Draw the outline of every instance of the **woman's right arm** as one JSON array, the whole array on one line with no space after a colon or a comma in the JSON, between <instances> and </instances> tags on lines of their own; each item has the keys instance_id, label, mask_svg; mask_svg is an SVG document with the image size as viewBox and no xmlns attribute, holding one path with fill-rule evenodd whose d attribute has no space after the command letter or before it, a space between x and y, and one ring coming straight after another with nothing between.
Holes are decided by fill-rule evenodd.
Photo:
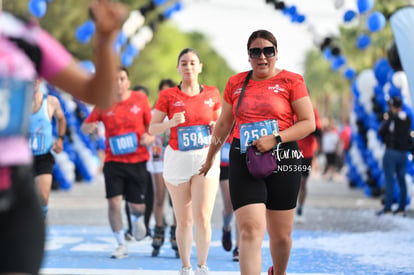
<instances>
[{"instance_id":1,"label":"woman's right arm","mask_svg":"<svg viewBox=\"0 0 414 275\"><path fill-rule=\"evenodd\" d=\"M185 111L176 113L173 116L170 120L164 121L165 118L167 114L164 112L155 109L153 114L152 116L152 120L149 127L149 134L152 135L158 135L165 132L169 129L175 127L180 124L185 122L185 117L184 115Z\"/></svg>"},{"instance_id":2,"label":"woman's right arm","mask_svg":"<svg viewBox=\"0 0 414 275\"><path fill-rule=\"evenodd\" d=\"M222 110L220 115L215 125L214 130L207 157L205 164L202 167L199 172L200 175L206 175L212 164L215 156L222 146L226 141L229 135L233 125L235 119L232 110L232 106L223 100L222 105Z\"/></svg>"}]
</instances>

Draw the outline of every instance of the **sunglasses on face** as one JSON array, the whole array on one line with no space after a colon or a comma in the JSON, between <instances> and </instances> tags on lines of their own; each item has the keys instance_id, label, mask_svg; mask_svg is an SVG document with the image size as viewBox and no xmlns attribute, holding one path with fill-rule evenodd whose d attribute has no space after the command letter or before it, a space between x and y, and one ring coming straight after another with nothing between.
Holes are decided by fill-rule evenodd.
<instances>
[{"instance_id":1,"label":"sunglasses on face","mask_svg":"<svg viewBox=\"0 0 414 275\"><path fill-rule=\"evenodd\" d=\"M263 49L259 48L250 48L249 50L249 54L250 58L255 59L259 59L262 53L263 53L266 58L269 58L275 56L275 48L273 47L264 47Z\"/></svg>"}]
</instances>

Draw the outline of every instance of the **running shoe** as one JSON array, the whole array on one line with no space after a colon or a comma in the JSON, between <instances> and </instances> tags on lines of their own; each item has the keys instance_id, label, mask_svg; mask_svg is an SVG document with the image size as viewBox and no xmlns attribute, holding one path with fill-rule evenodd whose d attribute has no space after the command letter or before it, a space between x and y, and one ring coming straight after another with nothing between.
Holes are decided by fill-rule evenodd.
<instances>
[{"instance_id":1,"label":"running shoe","mask_svg":"<svg viewBox=\"0 0 414 275\"><path fill-rule=\"evenodd\" d=\"M392 211L391 210L387 210L383 209L379 211L375 214L378 216L388 215L392 215Z\"/></svg>"},{"instance_id":2,"label":"running shoe","mask_svg":"<svg viewBox=\"0 0 414 275\"><path fill-rule=\"evenodd\" d=\"M274 270L273 272L273 266L271 266L268 270L268 275L273 275L274 273L273 274ZM286 275L286 273L284 274Z\"/></svg>"},{"instance_id":3,"label":"running shoe","mask_svg":"<svg viewBox=\"0 0 414 275\"><path fill-rule=\"evenodd\" d=\"M192 268L190 267L184 267L180 270L179 275L192 275Z\"/></svg>"},{"instance_id":4,"label":"running shoe","mask_svg":"<svg viewBox=\"0 0 414 275\"><path fill-rule=\"evenodd\" d=\"M404 210L400 210L396 209L398 210L393 211L393 215L404 217L406 217L406 212Z\"/></svg>"},{"instance_id":5,"label":"running shoe","mask_svg":"<svg viewBox=\"0 0 414 275\"><path fill-rule=\"evenodd\" d=\"M126 241L127 241L131 242L136 241L134 236L128 231L126 232L125 232L124 236Z\"/></svg>"},{"instance_id":6,"label":"running shoe","mask_svg":"<svg viewBox=\"0 0 414 275\"><path fill-rule=\"evenodd\" d=\"M144 215L141 215L135 222L133 225L133 234L136 240L139 241L145 238L147 233L146 227L144 221Z\"/></svg>"},{"instance_id":7,"label":"running shoe","mask_svg":"<svg viewBox=\"0 0 414 275\"><path fill-rule=\"evenodd\" d=\"M239 250L237 246L236 246L233 251L233 256L232 260L236 262L240 261L239 260Z\"/></svg>"},{"instance_id":8,"label":"running shoe","mask_svg":"<svg viewBox=\"0 0 414 275\"><path fill-rule=\"evenodd\" d=\"M202 266L197 266L195 273L195 275L208 275L209 273L208 267L205 265L200 265Z\"/></svg>"},{"instance_id":9,"label":"running shoe","mask_svg":"<svg viewBox=\"0 0 414 275\"><path fill-rule=\"evenodd\" d=\"M111 255L111 258L118 259L124 258L128 256L127 250L127 246L124 244L120 244Z\"/></svg>"},{"instance_id":10,"label":"running shoe","mask_svg":"<svg viewBox=\"0 0 414 275\"><path fill-rule=\"evenodd\" d=\"M304 214L296 214L294 218L294 222L298 224L304 224L305 222L306 221L304 216L302 215Z\"/></svg>"},{"instance_id":11,"label":"running shoe","mask_svg":"<svg viewBox=\"0 0 414 275\"><path fill-rule=\"evenodd\" d=\"M231 230L227 230L223 228L222 231L222 245L225 251L231 251L232 247Z\"/></svg>"}]
</instances>

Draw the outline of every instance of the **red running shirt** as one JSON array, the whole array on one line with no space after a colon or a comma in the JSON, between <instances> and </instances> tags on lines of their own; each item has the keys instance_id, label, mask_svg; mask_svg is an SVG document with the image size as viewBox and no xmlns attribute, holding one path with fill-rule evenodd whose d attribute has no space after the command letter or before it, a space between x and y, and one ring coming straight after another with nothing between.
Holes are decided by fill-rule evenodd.
<instances>
[{"instance_id":1,"label":"red running shirt","mask_svg":"<svg viewBox=\"0 0 414 275\"><path fill-rule=\"evenodd\" d=\"M272 119L277 119L278 125L280 131L288 128L293 125L294 113L290 103L303 97L308 96L308 92L304 82L303 77L298 74L284 70L282 70L279 74L269 79L261 81L255 81L250 79L242 99L236 118L236 125L233 132L233 137L240 139L240 131L239 126L240 124L256 122ZM233 114L235 114L241 90L248 72L243 72L233 76L228 81L224 93L224 100L233 106Z\"/></svg>"},{"instance_id":2,"label":"red running shirt","mask_svg":"<svg viewBox=\"0 0 414 275\"><path fill-rule=\"evenodd\" d=\"M102 121L105 127L105 143L106 147L105 152L105 162L112 161L126 163L136 163L150 160L149 159L149 153L146 146L139 145L140 140L142 136L148 129L151 119L151 107L147 97L142 93L132 91L130 97L125 100L115 104L110 108L106 110L100 110L95 107L85 121L87 123ZM111 151L108 138L132 132L136 133L138 142L138 147L136 151L128 154L114 155Z\"/></svg>"},{"instance_id":3,"label":"red running shirt","mask_svg":"<svg viewBox=\"0 0 414 275\"><path fill-rule=\"evenodd\" d=\"M173 118L174 113L185 111L185 122L177 126L179 127L197 125L209 125L211 121L216 121L215 111L221 108L221 95L216 87L203 85L203 91L197 95L190 96L180 90L177 86L161 91L155 107L159 111L166 113L169 119ZM169 144L173 150L178 150L178 142L177 127L173 127L171 130Z\"/></svg>"}]
</instances>

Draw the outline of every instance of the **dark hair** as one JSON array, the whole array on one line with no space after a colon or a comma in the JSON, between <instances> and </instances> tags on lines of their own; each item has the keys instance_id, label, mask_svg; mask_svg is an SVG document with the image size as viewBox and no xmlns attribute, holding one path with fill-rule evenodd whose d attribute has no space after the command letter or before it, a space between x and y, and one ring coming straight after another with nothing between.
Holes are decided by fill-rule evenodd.
<instances>
[{"instance_id":1,"label":"dark hair","mask_svg":"<svg viewBox=\"0 0 414 275\"><path fill-rule=\"evenodd\" d=\"M192 48L186 48L184 49L180 52L178 57L177 64L178 64L182 56L190 52L194 53L197 57L199 60L200 61L201 61L199 53L194 49Z\"/></svg>"},{"instance_id":2,"label":"dark hair","mask_svg":"<svg viewBox=\"0 0 414 275\"><path fill-rule=\"evenodd\" d=\"M148 96L149 96L149 92L148 88L142 85L135 85L132 90L139 92L143 92L144 93Z\"/></svg>"},{"instance_id":3,"label":"dark hair","mask_svg":"<svg viewBox=\"0 0 414 275\"><path fill-rule=\"evenodd\" d=\"M254 32L250 35L250 36L247 43L247 50L249 50L251 44L254 40L258 38L262 38L267 40L273 44L277 51L277 41L273 34L266 30L258 30Z\"/></svg>"},{"instance_id":4,"label":"dark hair","mask_svg":"<svg viewBox=\"0 0 414 275\"><path fill-rule=\"evenodd\" d=\"M129 78L129 70L128 72L127 68L121 66L119 67L118 68L119 71L124 71L127 75Z\"/></svg>"},{"instance_id":5,"label":"dark hair","mask_svg":"<svg viewBox=\"0 0 414 275\"><path fill-rule=\"evenodd\" d=\"M400 96L393 96L392 98L391 96L390 102L389 100L390 105L396 108L400 108L402 105L402 100Z\"/></svg>"},{"instance_id":6,"label":"dark hair","mask_svg":"<svg viewBox=\"0 0 414 275\"><path fill-rule=\"evenodd\" d=\"M159 83L158 87L158 91L159 91L163 88L162 87L166 85L171 88L172 87L176 86L176 84L172 79L166 78L168 79L162 79Z\"/></svg>"}]
</instances>

